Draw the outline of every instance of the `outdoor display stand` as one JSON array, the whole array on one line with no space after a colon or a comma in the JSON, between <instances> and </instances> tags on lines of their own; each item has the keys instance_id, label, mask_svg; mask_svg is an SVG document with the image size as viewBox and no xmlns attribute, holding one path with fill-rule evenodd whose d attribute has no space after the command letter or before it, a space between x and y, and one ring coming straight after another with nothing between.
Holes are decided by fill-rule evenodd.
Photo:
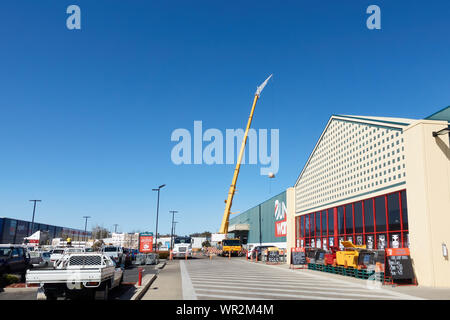
<instances>
[{"instance_id":1,"label":"outdoor display stand","mask_svg":"<svg viewBox=\"0 0 450 320\"><path fill-rule=\"evenodd\" d=\"M412 265L412 262L410 256L410 252L408 248L389 248L385 250L385 264L384 283L394 285L417 285L417 282Z\"/></svg>"},{"instance_id":2,"label":"outdoor display stand","mask_svg":"<svg viewBox=\"0 0 450 320\"><path fill-rule=\"evenodd\" d=\"M266 259L266 264L279 264L280 262L280 254L278 250L273 250L269 249L267 250Z\"/></svg>"},{"instance_id":3,"label":"outdoor display stand","mask_svg":"<svg viewBox=\"0 0 450 320\"><path fill-rule=\"evenodd\" d=\"M305 248L291 248L291 250L290 269L306 269L307 267L306 253Z\"/></svg>"}]
</instances>

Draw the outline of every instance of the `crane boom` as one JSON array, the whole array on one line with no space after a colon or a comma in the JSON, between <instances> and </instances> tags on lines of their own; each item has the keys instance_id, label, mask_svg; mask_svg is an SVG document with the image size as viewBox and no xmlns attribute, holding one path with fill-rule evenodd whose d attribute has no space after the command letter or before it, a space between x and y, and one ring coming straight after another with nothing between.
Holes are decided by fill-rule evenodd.
<instances>
[{"instance_id":1,"label":"crane boom","mask_svg":"<svg viewBox=\"0 0 450 320\"><path fill-rule=\"evenodd\" d=\"M244 135L234 173L231 185L230 186L226 203L223 217L219 233L223 234L227 234L228 232L229 217L233 199L235 193L237 180L239 173L241 163L245 148L246 143L254 112L256 104L259 98L262 91L272 76L271 74L261 85L257 87L254 98L250 114L248 120Z\"/></svg>"}]
</instances>

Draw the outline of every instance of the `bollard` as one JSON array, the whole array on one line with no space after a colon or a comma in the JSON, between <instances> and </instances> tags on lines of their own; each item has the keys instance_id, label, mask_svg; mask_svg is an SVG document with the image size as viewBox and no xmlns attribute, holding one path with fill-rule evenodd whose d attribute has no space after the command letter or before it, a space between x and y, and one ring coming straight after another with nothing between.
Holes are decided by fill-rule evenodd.
<instances>
[{"instance_id":1,"label":"bollard","mask_svg":"<svg viewBox=\"0 0 450 320\"><path fill-rule=\"evenodd\" d=\"M171 260L172 262L173 258L173 250L170 250L170 253L169 260Z\"/></svg>"},{"instance_id":2,"label":"bollard","mask_svg":"<svg viewBox=\"0 0 450 320\"><path fill-rule=\"evenodd\" d=\"M186 250L185 256L185 260L187 260L187 252Z\"/></svg>"},{"instance_id":3,"label":"bollard","mask_svg":"<svg viewBox=\"0 0 450 320\"><path fill-rule=\"evenodd\" d=\"M229 252L228 258L231 259L231 249Z\"/></svg>"},{"instance_id":4,"label":"bollard","mask_svg":"<svg viewBox=\"0 0 450 320\"><path fill-rule=\"evenodd\" d=\"M138 286L140 287L142 284L142 268L139 267L138 270Z\"/></svg>"}]
</instances>

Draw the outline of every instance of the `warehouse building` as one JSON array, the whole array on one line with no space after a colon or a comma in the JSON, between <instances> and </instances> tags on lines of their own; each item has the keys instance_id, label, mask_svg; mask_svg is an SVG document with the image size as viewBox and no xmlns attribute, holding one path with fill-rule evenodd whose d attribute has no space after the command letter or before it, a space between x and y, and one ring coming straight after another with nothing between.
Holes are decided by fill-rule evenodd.
<instances>
[{"instance_id":1,"label":"warehouse building","mask_svg":"<svg viewBox=\"0 0 450 320\"><path fill-rule=\"evenodd\" d=\"M425 119L416 120L412 119L334 115L330 118L293 187L287 190L288 226L287 239L288 247L319 247L327 249L332 246L339 246L343 239L375 249L409 247L417 279L420 285L439 287L450 287L450 265L447 248L450 244L450 137L449 133L450 111L448 107Z\"/></svg>"},{"instance_id":2,"label":"warehouse building","mask_svg":"<svg viewBox=\"0 0 450 320\"><path fill-rule=\"evenodd\" d=\"M0 218L0 243L5 244L5 243L18 244L23 243L24 238L32 234L37 231L48 232L49 241L55 238L70 238L74 241L83 241L86 237L91 237L91 232L85 232L81 230L63 227L34 222L33 227L31 222L16 219L6 218Z\"/></svg>"},{"instance_id":3,"label":"warehouse building","mask_svg":"<svg viewBox=\"0 0 450 320\"><path fill-rule=\"evenodd\" d=\"M282 248L286 248L287 217L286 196L286 191L285 191L267 200L231 219L230 218L228 231L232 237L240 238L243 244L245 244L250 248L256 245L273 245Z\"/></svg>"}]
</instances>

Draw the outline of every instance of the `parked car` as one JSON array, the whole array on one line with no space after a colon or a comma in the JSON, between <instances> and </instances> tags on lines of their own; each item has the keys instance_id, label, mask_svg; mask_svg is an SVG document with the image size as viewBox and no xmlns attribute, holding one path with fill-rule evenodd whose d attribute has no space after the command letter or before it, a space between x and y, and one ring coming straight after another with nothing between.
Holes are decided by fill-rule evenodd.
<instances>
[{"instance_id":1,"label":"parked car","mask_svg":"<svg viewBox=\"0 0 450 320\"><path fill-rule=\"evenodd\" d=\"M46 267L51 265L52 264L50 258L50 252L42 251L30 251L28 252L30 259L30 264L34 267Z\"/></svg>"},{"instance_id":2,"label":"parked car","mask_svg":"<svg viewBox=\"0 0 450 320\"><path fill-rule=\"evenodd\" d=\"M123 248L118 246L106 246L102 248L102 252L106 255L113 259L116 264L119 265L123 264L124 263L123 258Z\"/></svg>"},{"instance_id":3,"label":"parked car","mask_svg":"<svg viewBox=\"0 0 450 320\"><path fill-rule=\"evenodd\" d=\"M9 273L25 275L27 269L31 268L30 260L27 253L26 248L20 245L6 244L0 244L0 275Z\"/></svg>"},{"instance_id":4,"label":"parked car","mask_svg":"<svg viewBox=\"0 0 450 320\"><path fill-rule=\"evenodd\" d=\"M50 251L50 260L53 264L63 256L65 248L56 248Z\"/></svg>"}]
</instances>

